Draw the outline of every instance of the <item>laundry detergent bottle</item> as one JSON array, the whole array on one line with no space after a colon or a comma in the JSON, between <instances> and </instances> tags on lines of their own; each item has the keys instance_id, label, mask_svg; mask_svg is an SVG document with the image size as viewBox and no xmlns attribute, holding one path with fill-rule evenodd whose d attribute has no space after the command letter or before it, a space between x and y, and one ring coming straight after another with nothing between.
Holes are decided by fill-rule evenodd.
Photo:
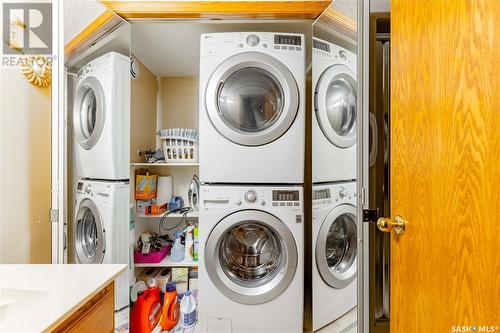
<instances>
[{"instance_id":1,"label":"laundry detergent bottle","mask_svg":"<svg viewBox=\"0 0 500 333\"><path fill-rule=\"evenodd\" d=\"M176 326L179 319L179 304L177 300L177 296L176 285L175 283L169 282L166 286L166 290L164 296L164 301L162 311L162 315L160 321L160 325L162 329L167 331L172 329Z\"/></svg>"},{"instance_id":2,"label":"laundry detergent bottle","mask_svg":"<svg viewBox=\"0 0 500 333\"><path fill-rule=\"evenodd\" d=\"M160 292L155 280L151 279L148 283L148 288L143 291L139 291L137 299L132 308L130 316L130 333L150 333L156 326L160 320L161 312Z\"/></svg>"}]
</instances>

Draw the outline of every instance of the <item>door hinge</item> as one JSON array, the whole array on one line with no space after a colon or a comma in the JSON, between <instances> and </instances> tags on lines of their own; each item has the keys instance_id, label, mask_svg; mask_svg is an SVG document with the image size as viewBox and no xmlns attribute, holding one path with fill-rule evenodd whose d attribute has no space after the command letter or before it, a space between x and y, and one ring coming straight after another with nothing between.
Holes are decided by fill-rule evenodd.
<instances>
[{"instance_id":1,"label":"door hinge","mask_svg":"<svg viewBox=\"0 0 500 333\"><path fill-rule=\"evenodd\" d=\"M49 214L50 218L50 222L53 223L57 223L59 221L58 218L58 209L50 209Z\"/></svg>"},{"instance_id":2,"label":"door hinge","mask_svg":"<svg viewBox=\"0 0 500 333\"><path fill-rule=\"evenodd\" d=\"M375 222L378 220L379 216L379 209L378 207L375 209L363 209L363 222Z\"/></svg>"}]
</instances>

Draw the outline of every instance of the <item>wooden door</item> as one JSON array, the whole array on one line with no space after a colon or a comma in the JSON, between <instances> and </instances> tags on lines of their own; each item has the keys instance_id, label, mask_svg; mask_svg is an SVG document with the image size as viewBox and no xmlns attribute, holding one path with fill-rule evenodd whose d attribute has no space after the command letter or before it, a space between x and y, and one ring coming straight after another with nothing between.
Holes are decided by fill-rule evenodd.
<instances>
[{"instance_id":1,"label":"wooden door","mask_svg":"<svg viewBox=\"0 0 500 333\"><path fill-rule=\"evenodd\" d=\"M391 332L464 332L500 332L500 0L392 0L391 8L391 215L402 215L407 220L406 233L399 237L393 234L391 238Z\"/></svg>"}]
</instances>

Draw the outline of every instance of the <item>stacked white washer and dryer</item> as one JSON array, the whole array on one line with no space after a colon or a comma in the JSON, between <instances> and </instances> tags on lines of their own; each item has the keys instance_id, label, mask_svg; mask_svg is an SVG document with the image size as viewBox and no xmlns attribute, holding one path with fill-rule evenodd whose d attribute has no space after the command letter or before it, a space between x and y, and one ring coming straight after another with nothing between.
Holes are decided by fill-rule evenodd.
<instances>
[{"instance_id":1,"label":"stacked white washer and dryer","mask_svg":"<svg viewBox=\"0 0 500 333\"><path fill-rule=\"evenodd\" d=\"M78 71L73 108L73 127L76 170L78 180L76 185L73 229L76 263L87 264L115 263L129 264L129 227L130 189L129 185L130 163L130 62L128 57L115 52L111 52L92 60ZM129 270L115 281L115 309L118 310L129 305Z\"/></svg>"},{"instance_id":2,"label":"stacked white washer and dryer","mask_svg":"<svg viewBox=\"0 0 500 333\"><path fill-rule=\"evenodd\" d=\"M305 50L304 35L297 34L251 32L201 34L199 125L200 129L200 160L201 200L199 222L200 251L199 282L199 332L300 332L303 327L303 240L304 234L303 205L305 111Z\"/></svg>"},{"instance_id":3,"label":"stacked white washer and dryer","mask_svg":"<svg viewBox=\"0 0 500 333\"><path fill-rule=\"evenodd\" d=\"M356 306L357 248L356 191L356 55L339 46L317 38L313 38L313 54L312 59L314 96L313 100L312 149L313 207L313 241L312 245L313 275L312 287L313 309L313 332L331 323L348 312Z\"/></svg>"}]
</instances>

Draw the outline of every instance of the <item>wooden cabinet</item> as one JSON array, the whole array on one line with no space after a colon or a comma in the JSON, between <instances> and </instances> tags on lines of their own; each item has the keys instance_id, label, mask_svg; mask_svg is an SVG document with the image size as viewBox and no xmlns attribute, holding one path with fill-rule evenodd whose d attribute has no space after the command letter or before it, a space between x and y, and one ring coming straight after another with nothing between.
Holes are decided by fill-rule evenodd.
<instances>
[{"instance_id":1,"label":"wooden cabinet","mask_svg":"<svg viewBox=\"0 0 500 333\"><path fill-rule=\"evenodd\" d=\"M51 332L61 332L70 333L76 332L82 333L85 332L114 332L114 282L111 282L77 310L67 319Z\"/></svg>"}]
</instances>

